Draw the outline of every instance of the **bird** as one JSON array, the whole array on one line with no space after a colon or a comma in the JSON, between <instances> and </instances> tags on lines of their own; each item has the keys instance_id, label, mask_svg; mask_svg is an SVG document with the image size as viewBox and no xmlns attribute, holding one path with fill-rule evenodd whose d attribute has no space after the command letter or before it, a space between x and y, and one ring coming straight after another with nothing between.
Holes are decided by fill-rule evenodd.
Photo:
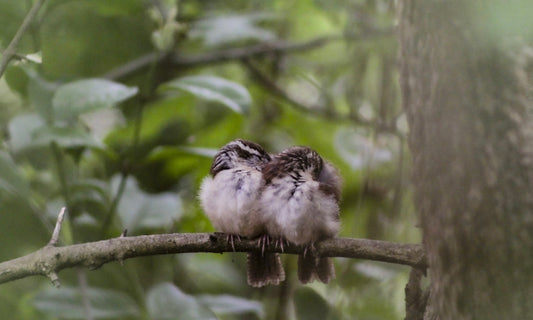
<instances>
[{"instance_id":1,"label":"bird","mask_svg":"<svg viewBox=\"0 0 533 320\"><path fill-rule=\"evenodd\" d=\"M199 197L201 206L217 231L226 233L234 250L234 241L242 236L252 239L260 238L259 247L261 247L261 241L267 239L265 224L258 209L258 201L264 185L264 181L261 170L272 158L259 144L246 140L238 139L226 144L216 153L210 171L210 176L205 177L200 188ZM277 285L286 278L279 254L258 250L247 253L247 283L254 287L260 287L270 284Z\"/></svg>"},{"instance_id":2,"label":"bird","mask_svg":"<svg viewBox=\"0 0 533 320\"><path fill-rule=\"evenodd\" d=\"M340 230L339 204L341 189L341 178L333 165L326 161L315 151L309 147L299 146L293 146L273 156L272 160L265 164L262 173L265 185L261 194L259 207L262 211L268 234L282 244L284 240L294 244L306 246L304 252L298 256L298 279L304 284L317 279L326 284L335 277L335 271L331 260L327 257L317 256L314 244L322 240L335 237Z\"/></svg>"}]
</instances>

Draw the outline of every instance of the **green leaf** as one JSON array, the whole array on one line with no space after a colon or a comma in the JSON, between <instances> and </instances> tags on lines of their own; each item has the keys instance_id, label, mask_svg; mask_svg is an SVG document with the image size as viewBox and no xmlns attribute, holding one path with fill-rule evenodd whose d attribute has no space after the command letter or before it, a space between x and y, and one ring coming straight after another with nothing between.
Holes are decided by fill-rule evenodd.
<instances>
[{"instance_id":1,"label":"green leaf","mask_svg":"<svg viewBox=\"0 0 533 320\"><path fill-rule=\"evenodd\" d=\"M83 179L70 184L70 199L71 205L80 209L76 211L83 211L89 214L97 215L102 212L106 212L111 204L109 186L105 181L94 179Z\"/></svg>"},{"instance_id":2,"label":"green leaf","mask_svg":"<svg viewBox=\"0 0 533 320\"><path fill-rule=\"evenodd\" d=\"M263 306L260 302L230 295L224 295L201 295L197 297L199 301L206 305L217 314L234 314L255 313L260 318L264 318L264 313Z\"/></svg>"},{"instance_id":3,"label":"green leaf","mask_svg":"<svg viewBox=\"0 0 533 320\"><path fill-rule=\"evenodd\" d=\"M0 150L0 191L4 190L10 193L15 194L22 197L27 197L30 193L30 188L28 183L23 177L18 168L8 153Z\"/></svg>"},{"instance_id":4,"label":"green leaf","mask_svg":"<svg viewBox=\"0 0 533 320\"><path fill-rule=\"evenodd\" d=\"M201 98L211 101L215 101L221 103L238 113L247 113L251 104L251 96L246 88L239 84L222 78L211 76L189 76L175 79L160 86L162 90L177 89L183 90Z\"/></svg>"},{"instance_id":5,"label":"green leaf","mask_svg":"<svg viewBox=\"0 0 533 320\"><path fill-rule=\"evenodd\" d=\"M12 63L7 66L3 77L10 89L18 93L23 97L27 96L27 90L29 79L28 75L24 70L22 63L15 63L17 64Z\"/></svg>"},{"instance_id":6,"label":"green leaf","mask_svg":"<svg viewBox=\"0 0 533 320\"><path fill-rule=\"evenodd\" d=\"M49 146L53 142L64 148L80 147L103 148L103 144L99 141L98 141L86 131L80 128L72 127L42 127L32 132L32 136L33 140L30 146Z\"/></svg>"},{"instance_id":7,"label":"green leaf","mask_svg":"<svg viewBox=\"0 0 533 320\"><path fill-rule=\"evenodd\" d=\"M264 42L274 40L276 37L274 33L257 25L262 22L276 18L270 14L253 13L255 14L237 15L230 15L214 17L207 17L194 24L191 31L191 38L204 38L204 45L211 47L223 45L246 40L255 40Z\"/></svg>"},{"instance_id":8,"label":"green leaf","mask_svg":"<svg viewBox=\"0 0 533 320\"><path fill-rule=\"evenodd\" d=\"M25 114L14 117L9 123L8 126L9 138L10 136L9 144L11 148L14 152L18 152L23 150L27 148L35 146L34 141L34 137L31 133L45 126L45 122L38 114L34 113L28 113L30 114Z\"/></svg>"},{"instance_id":9,"label":"green leaf","mask_svg":"<svg viewBox=\"0 0 533 320\"><path fill-rule=\"evenodd\" d=\"M88 288L86 293L89 300L88 306L84 306L80 289L69 287L63 287L59 289L53 287L49 287L39 292L34 298L33 305L39 310L51 316L69 319L85 319L85 308L90 308L91 315L95 318L105 318L130 317L139 315L139 310L134 300L125 294L114 290L92 288Z\"/></svg>"},{"instance_id":10,"label":"green leaf","mask_svg":"<svg viewBox=\"0 0 533 320\"><path fill-rule=\"evenodd\" d=\"M108 186L104 181L94 178L89 178L85 179L81 179L71 186L73 192L86 193L93 194L93 197L104 200L108 200L109 194L109 190Z\"/></svg>"},{"instance_id":11,"label":"green leaf","mask_svg":"<svg viewBox=\"0 0 533 320\"><path fill-rule=\"evenodd\" d=\"M334 144L339 154L345 162L349 164L353 170L364 168L373 168L392 160L393 154L391 151L392 147L390 141L373 139L367 137L356 129L348 128L340 128L336 134Z\"/></svg>"},{"instance_id":12,"label":"green leaf","mask_svg":"<svg viewBox=\"0 0 533 320\"><path fill-rule=\"evenodd\" d=\"M121 220L123 227L131 231L141 228L155 228L169 226L174 221L179 219L183 213L183 209L181 199L177 194L172 193L149 194L142 191L138 186L136 181L132 178L127 178L126 185L118 206L118 214ZM115 176L112 181L113 190L117 193L120 177Z\"/></svg>"},{"instance_id":13,"label":"green leaf","mask_svg":"<svg viewBox=\"0 0 533 320\"><path fill-rule=\"evenodd\" d=\"M108 108L135 95L138 91L138 87L128 87L122 84L103 79L86 79L65 84L59 87L56 92L52 101L54 110L55 119L60 120L70 120L82 114L104 108Z\"/></svg>"},{"instance_id":14,"label":"green leaf","mask_svg":"<svg viewBox=\"0 0 533 320\"><path fill-rule=\"evenodd\" d=\"M55 83L47 81L40 76L40 74L30 67L26 67L25 70L29 78L29 83L27 88L29 97L32 104L35 109L47 123L51 123L53 119L54 114L53 110L52 101L54 95L56 91L59 86Z\"/></svg>"},{"instance_id":15,"label":"green leaf","mask_svg":"<svg viewBox=\"0 0 533 320\"><path fill-rule=\"evenodd\" d=\"M217 319L214 313L203 305L196 299L194 297L184 293L177 287L170 283L161 283L150 290L147 296L147 306L151 319L173 319L188 320Z\"/></svg>"}]
</instances>

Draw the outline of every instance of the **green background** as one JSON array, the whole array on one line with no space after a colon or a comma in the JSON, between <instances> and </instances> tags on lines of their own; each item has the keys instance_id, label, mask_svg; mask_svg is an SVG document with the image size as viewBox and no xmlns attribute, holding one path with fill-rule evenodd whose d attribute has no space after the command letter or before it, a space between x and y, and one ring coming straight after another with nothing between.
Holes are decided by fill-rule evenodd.
<instances>
[{"instance_id":1,"label":"green background","mask_svg":"<svg viewBox=\"0 0 533 320\"><path fill-rule=\"evenodd\" d=\"M393 1L281 1L234 1L48 0L19 44L19 57L12 61L0 83L0 262L35 251L47 243L61 206L71 208L61 236L61 245L118 237L126 227L129 235L175 232L210 232L215 231L197 204L197 191L202 178L207 176L214 151L235 137L258 142L273 153L292 145L309 145L340 169L344 182L341 213L341 236L418 243L420 238L410 194L406 123L400 107ZM327 285L316 283L302 287L295 278L296 257L283 255L288 278L282 286L257 289L246 286L244 255L199 253L138 258L106 265L97 270L68 269L59 273L62 289L55 289L47 278L32 277L0 285L0 311L11 319L327 319L401 319L404 314L404 290L409 269L403 266L350 259L335 258L337 279ZM0 48L6 48L33 1L0 0ZM123 65L151 55L158 58L127 71ZM283 49L260 55L249 55L253 49L269 50L275 46ZM237 52L242 52L246 59L231 58ZM231 57L223 61L213 61L225 54Z\"/></svg>"}]
</instances>

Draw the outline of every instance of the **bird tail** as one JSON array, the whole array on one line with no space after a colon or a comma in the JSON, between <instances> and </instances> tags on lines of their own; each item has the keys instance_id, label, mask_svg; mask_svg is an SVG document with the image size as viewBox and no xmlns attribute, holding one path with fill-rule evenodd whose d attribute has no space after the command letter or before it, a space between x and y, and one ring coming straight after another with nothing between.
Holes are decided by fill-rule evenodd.
<instances>
[{"instance_id":1,"label":"bird tail","mask_svg":"<svg viewBox=\"0 0 533 320\"><path fill-rule=\"evenodd\" d=\"M312 254L307 253L306 255L298 255L298 278L301 283L305 284L317 279L324 283L328 283L330 281L335 278L335 270L332 262L330 258L326 257L318 257Z\"/></svg>"},{"instance_id":2,"label":"bird tail","mask_svg":"<svg viewBox=\"0 0 533 320\"><path fill-rule=\"evenodd\" d=\"M285 272L282 265L280 257L278 253L266 252L262 253L258 251L249 252L247 256L247 278L248 284L254 287L261 287L269 284L276 285L285 280Z\"/></svg>"}]
</instances>

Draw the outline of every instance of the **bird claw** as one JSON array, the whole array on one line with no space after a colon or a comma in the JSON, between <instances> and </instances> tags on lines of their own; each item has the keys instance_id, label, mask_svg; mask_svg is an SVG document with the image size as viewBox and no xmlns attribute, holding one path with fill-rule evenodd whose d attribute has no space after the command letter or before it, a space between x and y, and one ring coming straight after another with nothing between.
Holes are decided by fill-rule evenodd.
<instances>
[{"instance_id":1,"label":"bird claw","mask_svg":"<svg viewBox=\"0 0 533 320\"><path fill-rule=\"evenodd\" d=\"M275 247L276 248L280 247L282 252L284 252L285 246L285 245L289 243L285 241L283 237L275 238L275 240L268 235L264 234L259 237L258 242L258 246L261 250L262 255L264 256L265 251L266 247L267 247L273 243Z\"/></svg>"},{"instance_id":2,"label":"bird claw","mask_svg":"<svg viewBox=\"0 0 533 320\"><path fill-rule=\"evenodd\" d=\"M266 234L262 235L261 235L258 241L258 245L261 249L262 256L264 256L265 248L266 246L270 245L270 237Z\"/></svg>"},{"instance_id":3,"label":"bird claw","mask_svg":"<svg viewBox=\"0 0 533 320\"><path fill-rule=\"evenodd\" d=\"M279 243L279 246L282 252L284 252L284 239L281 237L277 239L275 243L275 247L277 248Z\"/></svg>"},{"instance_id":4,"label":"bird claw","mask_svg":"<svg viewBox=\"0 0 533 320\"><path fill-rule=\"evenodd\" d=\"M236 252L234 242L236 237L238 241L241 241L241 239L239 235L229 234L227 234L227 238L226 239L229 244L231 244L231 245L233 252Z\"/></svg>"},{"instance_id":5,"label":"bird claw","mask_svg":"<svg viewBox=\"0 0 533 320\"><path fill-rule=\"evenodd\" d=\"M316 255L315 252L316 254L316 249L314 245L314 243L312 243L310 244L305 246L304 249L303 255L305 258L307 253L309 250L312 255Z\"/></svg>"}]
</instances>

